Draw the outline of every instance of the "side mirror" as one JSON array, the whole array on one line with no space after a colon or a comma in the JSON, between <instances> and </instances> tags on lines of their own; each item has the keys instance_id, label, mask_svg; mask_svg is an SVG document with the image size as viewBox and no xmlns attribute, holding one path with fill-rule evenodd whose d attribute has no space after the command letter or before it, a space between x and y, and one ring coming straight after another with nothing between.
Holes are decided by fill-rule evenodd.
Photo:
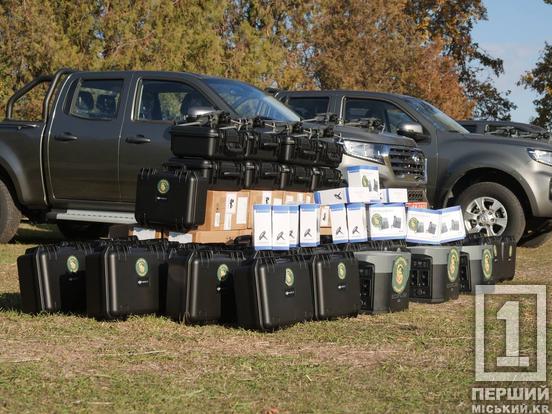
<instances>
[{"instance_id":1,"label":"side mirror","mask_svg":"<svg viewBox=\"0 0 552 414\"><path fill-rule=\"evenodd\" d=\"M423 128L420 124L416 123L401 123L397 130L397 135L405 136L414 139L420 139L424 136Z\"/></svg>"},{"instance_id":2,"label":"side mirror","mask_svg":"<svg viewBox=\"0 0 552 414\"><path fill-rule=\"evenodd\" d=\"M216 111L214 108L210 107L198 106L193 107L189 108L187 115L189 119L197 119L201 117L211 115L215 113Z\"/></svg>"}]
</instances>

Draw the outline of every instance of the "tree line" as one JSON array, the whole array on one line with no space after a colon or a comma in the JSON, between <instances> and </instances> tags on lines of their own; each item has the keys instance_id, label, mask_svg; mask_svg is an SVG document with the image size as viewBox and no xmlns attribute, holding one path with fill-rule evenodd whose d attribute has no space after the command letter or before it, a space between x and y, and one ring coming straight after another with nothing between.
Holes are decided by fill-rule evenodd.
<instances>
[{"instance_id":1,"label":"tree line","mask_svg":"<svg viewBox=\"0 0 552 414\"><path fill-rule=\"evenodd\" d=\"M51 73L61 67L97 70L130 69L147 69L197 72L240 79L261 87L274 86L287 89L334 88L364 89L408 94L426 99L456 118L480 117L506 119L514 105L505 94L498 93L490 78L481 78L483 71L499 74L503 72L502 60L489 55L474 42L471 35L475 22L488 18L482 0L271 0L231 0L224 2L213 0L2 0L0 5L0 101L4 104L13 91L40 74Z\"/></svg>"}]
</instances>

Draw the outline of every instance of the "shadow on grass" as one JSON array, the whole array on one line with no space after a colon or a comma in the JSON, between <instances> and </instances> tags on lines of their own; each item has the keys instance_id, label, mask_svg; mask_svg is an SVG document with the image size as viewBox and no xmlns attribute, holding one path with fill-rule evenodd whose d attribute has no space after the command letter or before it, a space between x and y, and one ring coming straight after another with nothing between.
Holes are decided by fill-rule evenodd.
<instances>
[{"instance_id":1,"label":"shadow on grass","mask_svg":"<svg viewBox=\"0 0 552 414\"><path fill-rule=\"evenodd\" d=\"M23 222L19 227L16 235L11 243L20 244L41 244L56 243L65 240L63 236L59 231L56 225L34 225Z\"/></svg>"},{"instance_id":2,"label":"shadow on grass","mask_svg":"<svg viewBox=\"0 0 552 414\"><path fill-rule=\"evenodd\" d=\"M9 292L11 293L0 293L0 311L22 311L21 299L21 295L18 293Z\"/></svg>"}]
</instances>

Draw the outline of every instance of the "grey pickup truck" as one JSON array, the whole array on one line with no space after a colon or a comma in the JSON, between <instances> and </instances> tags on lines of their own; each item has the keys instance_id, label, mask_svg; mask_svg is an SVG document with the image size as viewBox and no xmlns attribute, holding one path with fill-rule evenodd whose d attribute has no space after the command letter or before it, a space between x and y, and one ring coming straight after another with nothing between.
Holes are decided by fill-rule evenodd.
<instances>
[{"instance_id":1,"label":"grey pickup truck","mask_svg":"<svg viewBox=\"0 0 552 414\"><path fill-rule=\"evenodd\" d=\"M134 205L138 172L143 167L159 167L171 157L169 128L198 108L222 110L237 118L262 118L288 122L300 122L300 117L275 98L252 86L238 81L187 73L134 71L84 72L61 69L53 75L40 76L14 94L7 103L5 119L0 124L0 242L6 242L14 237L22 215L37 223L56 222L64 234L73 237L93 237L105 233L106 223L134 223ZM425 158L413 139L397 136L383 136L348 127L335 127L338 135L366 157L363 162L382 166L382 174L390 186L410 188L414 197L425 199ZM385 141L392 142L397 154L380 154L379 147ZM30 102L39 102L42 107L32 113L28 108ZM384 156L386 165L378 163Z\"/></svg>"},{"instance_id":2,"label":"grey pickup truck","mask_svg":"<svg viewBox=\"0 0 552 414\"><path fill-rule=\"evenodd\" d=\"M383 125L383 131L413 138L424 152L428 162L427 196L431 205L437 208L457 204L462 205L467 231L471 233L483 233L489 236L509 235L526 245L538 245L548 238L552 214L552 144L546 140L538 140L514 136L507 140L500 136L476 134L471 133L440 110L420 99L402 95L361 91L331 90L325 91L279 91L274 95L300 115L307 116L313 111L336 113L343 123L347 124L359 119L379 119Z\"/></svg>"}]
</instances>

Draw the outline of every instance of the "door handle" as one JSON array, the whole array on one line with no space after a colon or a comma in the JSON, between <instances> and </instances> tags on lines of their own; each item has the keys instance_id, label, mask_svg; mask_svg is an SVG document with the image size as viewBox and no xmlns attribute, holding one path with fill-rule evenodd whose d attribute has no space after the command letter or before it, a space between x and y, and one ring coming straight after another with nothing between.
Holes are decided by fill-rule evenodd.
<instances>
[{"instance_id":1,"label":"door handle","mask_svg":"<svg viewBox=\"0 0 552 414\"><path fill-rule=\"evenodd\" d=\"M148 138L142 135L138 135L138 136L128 137L124 140L128 143L135 144L146 144L151 142L151 139Z\"/></svg>"},{"instance_id":2,"label":"door handle","mask_svg":"<svg viewBox=\"0 0 552 414\"><path fill-rule=\"evenodd\" d=\"M79 138L78 137L68 132L64 132L63 134L54 136L54 139L59 141L66 142L71 141L75 141Z\"/></svg>"}]
</instances>

